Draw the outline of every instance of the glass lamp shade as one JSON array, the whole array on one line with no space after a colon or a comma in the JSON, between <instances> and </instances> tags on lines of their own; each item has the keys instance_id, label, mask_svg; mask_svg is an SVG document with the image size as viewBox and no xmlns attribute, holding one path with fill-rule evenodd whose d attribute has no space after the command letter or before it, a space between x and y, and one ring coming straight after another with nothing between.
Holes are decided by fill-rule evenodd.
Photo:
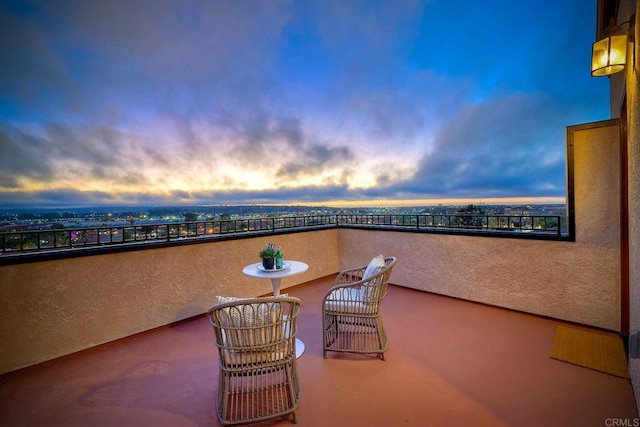
<instances>
[{"instance_id":1,"label":"glass lamp shade","mask_svg":"<svg viewBox=\"0 0 640 427\"><path fill-rule=\"evenodd\" d=\"M592 63L591 72L592 76L605 76L613 74L623 70L626 62L627 42L627 35L615 35L606 37L594 43L592 47Z\"/></svg>"}]
</instances>

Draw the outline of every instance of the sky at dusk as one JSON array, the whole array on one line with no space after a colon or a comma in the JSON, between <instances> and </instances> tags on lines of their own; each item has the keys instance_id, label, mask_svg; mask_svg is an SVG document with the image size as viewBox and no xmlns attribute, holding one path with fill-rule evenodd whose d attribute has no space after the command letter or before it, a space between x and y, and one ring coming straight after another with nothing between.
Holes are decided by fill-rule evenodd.
<instances>
[{"instance_id":1,"label":"sky at dusk","mask_svg":"<svg viewBox=\"0 0 640 427\"><path fill-rule=\"evenodd\" d=\"M608 78L590 76L591 45L595 36L596 0L341 0L293 1L265 0L72 0L0 1L0 206L57 207L108 205L249 204L381 205L386 204L427 204L436 200L493 201L516 198L538 201L565 201L566 126L609 119Z\"/></svg>"}]
</instances>

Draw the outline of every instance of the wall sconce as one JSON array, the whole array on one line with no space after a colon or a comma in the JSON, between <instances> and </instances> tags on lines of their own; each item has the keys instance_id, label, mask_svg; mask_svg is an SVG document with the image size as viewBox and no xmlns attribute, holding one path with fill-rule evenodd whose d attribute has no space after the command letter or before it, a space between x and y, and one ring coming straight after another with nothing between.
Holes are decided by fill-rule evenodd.
<instances>
[{"instance_id":1,"label":"wall sconce","mask_svg":"<svg viewBox=\"0 0 640 427\"><path fill-rule=\"evenodd\" d=\"M592 63L591 72L592 76L607 76L623 70L626 64L627 44L628 36L621 31L622 25L628 24L628 28L627 33L631 35L629 41L633 42L633 29L635 18L634 14L629 20L624 22L619 25L611 25L603 31L604 37L600 40L596 41L592 46Z\"/></svg>"}]
</instances>

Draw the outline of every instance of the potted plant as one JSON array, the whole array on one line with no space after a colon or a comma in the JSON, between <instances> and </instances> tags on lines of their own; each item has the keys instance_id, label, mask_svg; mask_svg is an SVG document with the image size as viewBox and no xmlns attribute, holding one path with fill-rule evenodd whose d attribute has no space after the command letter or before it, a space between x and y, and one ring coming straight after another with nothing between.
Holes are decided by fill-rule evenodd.
<instances>
[{"instance_id":1,"label":"potted plant","mask_svg":"<svg viewBox=\"0 0 640 427\"><path fill-rule=\"evenodd\" d=\"M258 255L262 259L262 263L265 270L266 269L271 270L275 268L275 258L277 250L272 244L268 244L265 248L260 251Z\"/></svg>"}]
</instances>

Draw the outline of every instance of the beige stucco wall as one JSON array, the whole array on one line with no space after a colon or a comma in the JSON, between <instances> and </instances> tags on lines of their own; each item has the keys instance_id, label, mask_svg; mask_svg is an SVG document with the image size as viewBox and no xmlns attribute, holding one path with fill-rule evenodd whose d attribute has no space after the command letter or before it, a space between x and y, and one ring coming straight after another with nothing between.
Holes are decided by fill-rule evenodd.
<instances>
[{"instance_id":1,"label":"beige stucco wall","mask_svg":"<svg viewBox=\"0 0 640 427\"><path fill-rule=\"evenodd\" d=\"M637 334L640 329L640 21L640 3L637 3L635 9L636 20L635 31L635 43L632 47L633 55L631 65L626 68L627 88L628 136L629 213L630 281L630 334ZM640 406L640 359L633 358L629 360L630 372L638 406Z\"/></svg>"},{"instance_id":2,"label":"beige stucco wall","mask_svg":"<svg viewBox=\"0 0 640 427\"><path fill-rule=\"evenodd\" d=\"M618 256L616 250L591 244L428 234L343 230L340 234L339 248L341 261L345 264L357 265L375 253L397 256L398 262L390 280L395 284L431 292L614 330L619 328L619 295L616 276Z\"/></svg>"},{"instance_id":3,"label":"beige stucco wall","mask_svg":"<svg viewBox=\"0 0 640 427\"><path fill-rule=\"evenodd\" d=\"M620 250L620 158L619 125L617 120L577 126L569 129L569 139L573 138L574 187L575 205L575 222L576 242L582 245L593 245L610 249Z\"/></svg>"},{"instance_id":4,"label":"beige stucco wall","mask_svg":"<svg viewBox=\"0 0 640 427\"><path fill-rule=\"evenodd\" d=\"M214 303L216 295L251 296L268 294L271 290L270 281L245 277L241 271L246 264L260 261L256 254L268 242L280 243L287 258L308 261L310 268L306 273L282 279L282 289L337 272L337 229L265 237L91 256L0 267L0 374L114 340L203 313Z\"/></svg>"}]
</instances>

